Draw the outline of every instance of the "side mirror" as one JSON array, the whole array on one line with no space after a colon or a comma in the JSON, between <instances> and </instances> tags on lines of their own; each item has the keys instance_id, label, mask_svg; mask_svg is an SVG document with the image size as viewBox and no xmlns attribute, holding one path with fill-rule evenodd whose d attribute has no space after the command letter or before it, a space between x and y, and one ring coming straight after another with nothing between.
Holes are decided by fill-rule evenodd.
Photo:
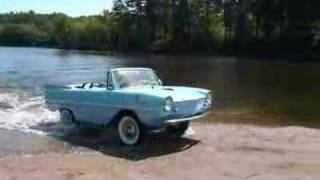
<instances>
[{"instance_id":1,"label":"side mirror","mask_svg":"<svg viewBox=\"0 0 320 180\"><path fill-rule=\"evenodd\" d=\"M162 80L160 79L158 79L158 82L161 87L163 84Z\"/></svg>"}]
</instances>

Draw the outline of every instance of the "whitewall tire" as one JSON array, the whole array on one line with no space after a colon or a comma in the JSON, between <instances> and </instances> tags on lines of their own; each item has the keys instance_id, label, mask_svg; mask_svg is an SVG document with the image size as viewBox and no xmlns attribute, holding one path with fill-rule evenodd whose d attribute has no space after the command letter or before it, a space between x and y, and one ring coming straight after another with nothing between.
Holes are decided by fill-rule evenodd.
<instances>
[{"instance_id":1,"label":"whitewall tire","mask_svg":"<svg viewBox=\"0 0 320 180\"><path fill-rule=\"evenodd\" d=\"M136 118L129 116L124 116L119 120L118 127L118 135L121 143L127 146L133 146L139 144L142 140L144 136L143 132L142 127Z\"/></svg>"}]
</instances>

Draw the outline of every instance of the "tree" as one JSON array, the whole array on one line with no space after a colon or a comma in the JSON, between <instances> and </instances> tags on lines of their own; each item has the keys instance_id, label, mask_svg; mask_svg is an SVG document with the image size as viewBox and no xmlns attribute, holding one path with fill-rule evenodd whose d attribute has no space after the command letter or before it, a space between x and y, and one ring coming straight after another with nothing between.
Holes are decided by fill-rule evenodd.
<instances>
[{"instance_id":1,"label":"tree","mask_svg":"<svg viewBox=\"0 0 320 180\"><path fill-rule=\"evenodd\" d=\"M60 18L59 16L54 25L54 29L53 31L55 35L55 40L57 43L59 47L64 48L70 48L70 28L71 30L70 24L66 16L61 16Z\"/></svg>"},{"instance_id":2,"label":"tree","mask_svg":"<svg viewBox=\"0 0 320 180\"><path fill-rule=\"evenodd\" d=\"M174 6L173 9L174 13L173 14L174 18L173 19L173 33L175 44L175 48L179 48L177 49L184 48L189 48L189 34L190 30L189 13L189 5L188 0L179 0L177 6L175 1L173 5Z\"/></svg>"}]
</instances>

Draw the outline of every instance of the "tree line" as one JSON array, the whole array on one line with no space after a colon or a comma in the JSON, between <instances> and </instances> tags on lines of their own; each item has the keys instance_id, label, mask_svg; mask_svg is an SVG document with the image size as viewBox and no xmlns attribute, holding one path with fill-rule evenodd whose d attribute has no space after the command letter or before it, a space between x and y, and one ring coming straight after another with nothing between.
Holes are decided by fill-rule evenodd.
<instances>
[{"instance_id":1,"label":"tree line","mask_svg":"<svg viewBox=\"0 0 320 180\"><path fill-rule=\"evenodd\" d=\"M39 46L57 47L66 49L133 51L162 52L166 53L177 52L214 52L237 53L270 53L293 52L314 53L319 49L320 37L320 8L316 0L192 0L114 0L113 10L107 10L98 15L93 16L71 17L61 13L45 14L37 14L32 11L28 12L9 13L0 15L0 45Z\"/></svg>"}]
</instances>

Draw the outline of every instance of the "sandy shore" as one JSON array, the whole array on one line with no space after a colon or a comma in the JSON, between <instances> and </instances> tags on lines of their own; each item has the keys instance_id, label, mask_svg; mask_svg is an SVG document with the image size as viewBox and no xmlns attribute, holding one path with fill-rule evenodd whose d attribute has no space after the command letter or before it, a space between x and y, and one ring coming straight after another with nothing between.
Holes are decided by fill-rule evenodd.
<instances>
[{"instance_id":1,"label":"sandy shore","mask_svg":"<svg viewBox=\"0 0 320 180\"><path fill-rule=\"evenodd\" d=\"M109 138L88 134L73 134L60 139L19 134L5 131L1 131L0 148L0 174L1 180L14 180L18 179L29 180L45 179L50 180L77 179L113 179L117 180L128 179L146 180L153 179L170 179L175 180L208 179L231 180L253 179L260 180L264 179L271 180L291 180L295 179L318 180L320 176L320 130L297 127L268 128L245 125L237 125L211 124L193 124L193 128L197 133L186 138L178 139L164 135L148 138L144 144L135 148L122 147ZM14 139L20 139L19 143ZM17 144L10 146L13 142Z\"/></svg>"}]
</instances>

